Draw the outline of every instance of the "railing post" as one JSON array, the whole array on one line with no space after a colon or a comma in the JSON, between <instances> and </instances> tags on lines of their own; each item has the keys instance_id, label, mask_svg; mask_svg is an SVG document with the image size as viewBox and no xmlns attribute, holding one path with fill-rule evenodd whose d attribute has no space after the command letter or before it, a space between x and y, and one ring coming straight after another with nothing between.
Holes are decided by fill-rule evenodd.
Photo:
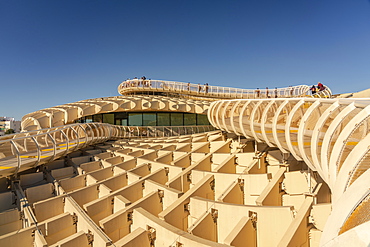
<instances>
[{"instance_id":1,"label":"railing post","mask_svg":"<svg viewBox=\"0 0 370 247\"><path fill-rule=\"evenodd\" d=\"M47 132L47 137L48 135L51 140L53 144L53 160L55 158L56 154L56 142L54 138L48 133Z\"/></svg>"},{"instance_id":2,"label":"railing post","mask_svg":"<svg viewBox=\"0 0 370 247\"><path fill-rule=\"evenodd\" d=\"M96 125L94 123L90 123L89 126L90 127L92 136L91 143L95 143L95 138L94 129L90 126L93 126L96 130Z\"/></svg>"},{"instance_id":3,"label":"railing post","mask_svg":"<svg viewBox=\"0 0 370 247\"><path fill-rule=\"evenodd\" d=\"M68 151L69 147L69 139L67 135L62 131L64 130L60 130L60 133L65 137L67 142L66 144L66 148L65 155Z\"/></svg>"},{"instance_id":4,"label":"railing post","mask_svg":"<svg viewBox=\"0 0 370 247\"><path fill-rule=\"evenodd\" d=\"M121 126L123 127L124 138L126 138L127 134L126 136L127 131L126 133L126 127L125 126Z\"/></svg>"},{"instance_id":5,"label":"railing post","mask_svg":"<svg viewBox=\"0 0 370 247\"><path fill-rule=\"evenodd\" d=\"M79 141L79 136L76 130L71 126L70 128L75 134L77 138L77 140L75 148L72 150L76 150L78 147L80 140Z\"/></svg>"},{"instance_id":6,"label":"railing post","mask_svg":"<svg viewBox=\"0 0 370 247\"><path fill-rule=\"evenodd\" d=\"M86 128L83 128L81 124L79 126L83 131L85 134L85 141L84 146L87 146L88 139L87 138L87 133L85 129Z\"/></svg>"},{"instance_id":7,"label":"railing post","mask_svg":"<svg viewBox=\"0 0 370 247\"><path fill-rule=\"evenodd\" d=\"M36 165L40 162L41 158L41 152L40 147L38 143L34 137L31 137L31 138L34 142L37 148L37 154L38 158L37 159L37 163L34 165Z\"/></svg>"},{"instance_id":8,"label":"railing post","mask_svg":"<svg viewBox=\"0 0 370 247\"><path fill-rule=\"evenodd\" d=\"M14 142L14 141L11 140L10 142L13 146L15 150L17 157L17 161L18 165L15 172L15 177L17 177L17 174L20 168L21 164L21 160L20 153L18 148Z\"/></svg>"}]
</instances>

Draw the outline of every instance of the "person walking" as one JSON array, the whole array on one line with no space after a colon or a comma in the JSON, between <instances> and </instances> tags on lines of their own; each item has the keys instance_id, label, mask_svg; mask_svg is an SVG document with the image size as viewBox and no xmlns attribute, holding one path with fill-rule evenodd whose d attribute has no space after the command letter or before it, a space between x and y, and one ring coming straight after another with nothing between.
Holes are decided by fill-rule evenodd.
<instances>
[{"instance_id":1,"label":"person walking","mask_svg":"<svg viewBox=\"0 0 370 247\"><path fill-rule=\"evenodd\" d=\"M324 89L324 88L323 84L320 82L319 81L317 87L319 91L323 91Z\"/></svg>"},{"instance_id":2,"label":"person walking","mask_svg":"<svg viewBox=\"0 0 370 247\"><path fill-rule=\"evenodd\" d=\"M311 95L315 95L316 93L316 86L314 85L312 85L311 89L310 87Z\"/></svg>"}]
</instances>

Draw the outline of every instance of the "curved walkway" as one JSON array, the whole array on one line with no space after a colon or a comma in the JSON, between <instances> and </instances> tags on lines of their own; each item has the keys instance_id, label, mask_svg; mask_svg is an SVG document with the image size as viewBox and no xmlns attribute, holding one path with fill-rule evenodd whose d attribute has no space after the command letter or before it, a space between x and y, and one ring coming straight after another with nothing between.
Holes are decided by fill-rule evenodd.
<instances>
[{"instance_id":1,"label":"curved walkway","mask_svg":"<svg viewBox=\"0 0 370 247\"><path fill-rule=\"evenodd\" d=\"M138 127L134 126L122 126L99 123L84 123L82 124L74 124L34 131L25 132L17 134L9 135L0 138L0 176L8 176L46 163L57 159L81 148L110 140L114 140L124 138L138 138L165 137L194 134L214 130L213 126L142 126Z\"/></svg>"},{"instance_id":2,"label":"curved walkway","mask_svg":"<svg viewBox=\"0 0 370 247\"><path fill-rule=\"evenodd\" d=\"M330 88L324 85L325 89L316 93L315 95L311 95L310 90L310 86L304 85L291 86L283 88L267 89L241 89L228 87L212 86L205 84L204 85L191 83L157 80L150 80L134 79L123 81L118 87L118 92L123 95L131 94L141 92L153 92L176 93L184 95L190 95L195 97L199 97L223 99L236 99L273 98L311 97L320 98L330 98L332 94Z\"/></svg>"}]
</instances>

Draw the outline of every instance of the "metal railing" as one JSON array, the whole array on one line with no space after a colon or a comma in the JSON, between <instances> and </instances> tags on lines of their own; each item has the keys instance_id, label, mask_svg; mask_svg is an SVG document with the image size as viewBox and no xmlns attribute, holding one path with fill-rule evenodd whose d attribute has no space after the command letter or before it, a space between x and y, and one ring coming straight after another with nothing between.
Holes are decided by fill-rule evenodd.
<instances>
[{"instance_id":1,"label":"metal railing","mask_svg":"<svg viewBox=\"0 0 370 247\"><path fill-rule=\"evenodd\" d=\"M16 174L21 171L43 164L61 157L81 148L110 140L125 138L135 138L166 137L183 135L199 133L214 130L212 125L203 126L125 126L113 125L105 123L80 123L26 132L0 137L0 175L4 176L9 175Z\"/></svg>"},{"instance_id":2,"label":"metal railing","mask_svg":"<svg viewBox=\"0 0 370 247\"><path fill-rule=\"evenodd\" d=\"M214 86L189 83L158 80L152 80L135 79L123 81L118 87L118 92L123 95L138 92L168 92L212 98L225 99L238 99L273 98L309 97L331 97L331 92L330 87L324 86L324 90L318 92L314 95L311 95L309 86L305 85L292 86L283 88L265 89L242 89L226 87Z\"/></svg>"}]
</instances>

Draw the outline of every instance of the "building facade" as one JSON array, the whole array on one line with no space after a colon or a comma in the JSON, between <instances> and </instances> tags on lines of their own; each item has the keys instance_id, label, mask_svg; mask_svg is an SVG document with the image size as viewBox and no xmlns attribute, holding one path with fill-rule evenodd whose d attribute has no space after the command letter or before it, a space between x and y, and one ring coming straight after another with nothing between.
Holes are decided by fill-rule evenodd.
<instances>
[{"instance_id":1,"label":"building facade","mask_svg":"<svg viewBox=\"0 0 370 247\"><path fill-rule=\"evenodd\" d=\"M13 129L15 133L19 133L21 129L21 121L15 121L15 119L11 117L0 117L0 136L4 135L8 129Z\"/></svg>"},{"instance_id":2,"label":"building facade","mask_svg":"<svg viewBox=\"0 0 370 247\"><path fill-rule=\"evenodd\" d=\"M0 140L0 246L7 246L262 246L368 246L370 242L369 193L370 184L368 155L370 102L365 99L333 99L327 86L314 95L310 95L309 86L304 85L270 90L249 90L176 82L134 79L122 82L117 88L121 96L85 100L44 109L25 115L22 120L22 133Z\"/></svg>"}]
</instances>

